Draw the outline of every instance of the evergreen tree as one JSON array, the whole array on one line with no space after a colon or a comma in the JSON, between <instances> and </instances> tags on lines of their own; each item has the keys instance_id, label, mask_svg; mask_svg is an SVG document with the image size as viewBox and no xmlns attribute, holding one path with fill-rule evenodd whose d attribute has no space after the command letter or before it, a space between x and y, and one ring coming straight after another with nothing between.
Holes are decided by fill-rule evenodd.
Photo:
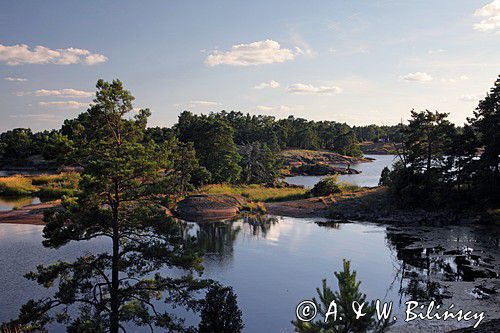
<instances>
[{"instance_id":1,"label":"evergreen tree","mask_svg":"<svg viewBox=\"0 0 500 333\"><path fill-rule=\"evenodd\" d=\"M500 199L500 75L489 93L479 104L474 113L474 117L468 120L477 134L477 145L482 151L480 158L480 163L476 166L479 168L476 186L480 193L488 198L491 203L497 203Z\"/></svg>"},{"instance_id":2,"label":"evergreen tree","mask_svg":"<svg viewBox=\"0 0 500 333\"><path fill-rule=\"evenodd\" d=\"M380 177L378 185L381 186L389 186L390 184L390 170L388 167L384 167L384 168L381 173L381 177Z\"/></svg>"},{"instance_id":3,"label":"evergreen tree","mask_svg":"<svg viewBox=\"0 0 500 333\"><path fill-rule=\"evenodd\" d=\"M230 126L226 120L215 115L205 116L195 116L189 112L185 111L179 117L179 121L176 127L180 140L185 143L192 142L196 151L196 155L199 161L200 165L204 167L210 172L213 182L218 183L236 183L239 179L241 169L238 164L241 157L237 152L237 148L234 142L234 129Z\"/></svg>"},{"instance_id":4,"label":"evergreen tree","mask_svg":"<svg viewBox=\"0 0 500 333\"><path fill-rule=\"evenodd\" d=\"M242 169L241 176L241 182L248 184L272 184L279 177L280 163L275 152L272 151L266 143L261 143L257 141L240 147L239 152L242 158L240 162L240 165Z\"/></svg>"},{"instance_id":5,"label":"evergreen tree","mask_svg":"<svg viewBox=\"0 0 500 333\"><path fill-rule=\"evenodd\" d=\"M183 237L180 223L166 217L162 201L164 190L169 179L162 170L169 170L172 166L168 159L169 153L166 148L151 141L143 145L145 131L149 110L141 110L132 118L127 117L132 110L133 97L117 79L111 83L98 80L95 102L76 122L64 124L72 130L72 138L78 151L74 156L84 168L81 176L79 198L63 200L62 207L49 211L45 216L46 225L43 232L45 247L58 248L70 242L95 239L109 239L110 252L83 255L73 262L58 262L49 266L40 265L35 272L29 273L27 277L46 287L58 284L58 289L53 297L30 301L22 307L18 323L34 329L42 329L55 319L67 326L70 332L108 332L117 333L125 324L151 327L162 327L169 331L186 332L195 328L185 328L183 319L157 308L156 301L162 298L168 304L198 311L201 303L192 293L205 287L207 282L193 278L193 271L201 272L201 262L193 240ZM156 272L164 266L184 270L187 274L177 277L163 276ZM75 316L74 306L80 309L79 315Z\"/></svg>"},{"instance_id":6,"label":"evergreen tree","mask_svg":"<svg viewBox=\"0 0 500 333\"><path fill-rule=\"evenodd\" d=\"M240 309L238 308L236 295L233 292L231 287L223 287L217 284L210 287L207 293L201 313L201 321L198 330L199 333L241 333L244 327L242 320L242 314Z\"/></svg>"},{"instance_id":7,"label":"evergreen tree","mask_svg":"<svg viewBox=\"0 0 500 333\"><path fill-rule=\"evenodd\" d=\"M34 147L33 142L33 134L30 129L22 128L16 128L0 134L0 151L5 159L24 159L33 155L33 151Z\"/></svg>"},{"instance_id":8,"label":"evergreen tree","mask_svg":"<svg viewBox=\"0 0 500 333\"><path fill-rule=\"evenodd\" d=\"M359 291L361 282L356 280L356 271L351 272L350 267L350 261L343 259L343 271L334 273L338 283L338 291L333 291L327 284L326 279L323 279L321 289L317 287L317 292L319 299L313 298L321 318L315 321L307 322L296 320L292 322L296 332L305 333L350 333L373 332L384 332L390 325L389 320L382 320L378 321L375 317L376 308L374 301L366 302L366 295ZM364 316L356 319L356 315L352 308L352 304L355 300L360 304L365 303L363 310ZM331 302L335 302L337 306L337 316L335 321L332 314L325 324L325 319Z\"/></svg>"}]
</instances>

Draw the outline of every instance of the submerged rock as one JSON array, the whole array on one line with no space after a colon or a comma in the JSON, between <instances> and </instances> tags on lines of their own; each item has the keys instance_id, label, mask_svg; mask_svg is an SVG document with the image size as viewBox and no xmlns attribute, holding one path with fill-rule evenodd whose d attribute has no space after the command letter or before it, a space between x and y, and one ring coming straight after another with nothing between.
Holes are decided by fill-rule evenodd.
<instances>
[{"instance_id":1,"label":"submerged rock","mask_svg":"<svg viewBox=\"0 0 500 333\"><path fill-rule=\"evenodd\" d=\"M243 197L218 194L202 194L200 195L192 195L180 201L177 205L175 212L179 218L189 221L213 221L229 219L236 217L239 213L242 207L243 201Z\"/></svg>"}]
</instances>

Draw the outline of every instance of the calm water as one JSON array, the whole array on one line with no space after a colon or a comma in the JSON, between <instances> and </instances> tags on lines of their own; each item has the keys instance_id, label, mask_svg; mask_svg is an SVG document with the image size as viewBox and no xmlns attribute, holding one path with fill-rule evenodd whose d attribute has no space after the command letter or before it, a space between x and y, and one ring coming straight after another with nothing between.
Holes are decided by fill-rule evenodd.
<instances>
[{"instance_id":1,"label":"calm water","mask_svg":"<svg viewBox=\"0 0 500 333\"><path fill-rule=\"evenodd\" d=\"M351 165L352 168L362 172L361 174L343 175L339 175L339 180L360 186L366 186L370 187L377 186L380 178L381 172L385 166L391 167L397 156L391 155L365 155L365 157L373 158L376 159L372 162L356 164ZM290 184L298 185L302 185L308 188L312 188L323 176L294 176L292 177L286 177L284 180ZM342 167L346 167L343 164Z\"/></svg>"},{"instance_id":2,"label":"calm water","mask_svg":"<svg viewBox=\"0 0 500 333\"><path fill-rule=\"evenodd\" d=\"M232 286L237 294L246 327L245 332L292 332L290 321L294 319L296 305L301 301L316 296L315 290L324 278L328 278L328 284L336 291L337 285L332 273L341 269L343 257L352 261L351 268L357 271L357 277L362 281L361 290L368 295L367 299L377 299L394 302L394 315L403 318L404 302L409 299L421 301L435 300L447 302L451 296L439 281L474 281L475 277L464 273L463 265L474 265L476 271L488 272L500 254L499 233L470 227L448 227L434 228L414 227L396 231L390 228L364 223L317 225L314 219L269 217L243 218L235 222L189 223L189 232L197 236L206 254L204 277L216 279L224 284ZM58 259L69 260L89 252L109 251L110 244L102 239L70 244L58 250L42 248L42 226L6 224L0 224L0 316L0 322L16 316L20 306L29 299L49 296L50 292L23 278L23 274L35 268L37 264L53 262ZM429 244L430 240L454 251L438 255L435 247L423 248L421 244ZM458 299L475 299L470 290L454 289ZM195 325L198 319L196 315L190 314L186 320ZM491 304L476 303L474 308L481 305L491 312ZM473 250L475 255L467 255L456 249ZM58 332L64 329L51 327L51 332Z\"/></svg>"},{"instance_id":3,"label":"calm water","mask_svg":"<svg viewBox=\"0 0 500 333\"><path fill-rule=\"evenodd\" d=\"M205 277L213 278L233 287L238 296L238 301L243 313L247 332L270 332L291 331L290 321L294 318L294 307L303 299L315 296L315 288L321 284L321 279L326 277L332 282L333 272L340 269L343 258L349 258L362 281L362 289L371 298L385 298L396 301L399 297L397 291L389 288L395 274L394 267L395 256L392 249L386 246L385 228L366 224L348 224L332 227L321 227L315 224L315 220L287 218L271 218L257 222L243 219L232 223L191 224L193 233L198 235L207 252L205 263ZM25 272L32 270L40 263L50 263L57 259L72 259L88 251L101 251L107 247L103 240L68 245L59 250L44 249L41 244L41 226L0 224L0 265L2 269L0 276L0 322L15 316L20 306L29 299L48 295L47 291L22 277Z\"/></svg>"},{"instance_id":4,"label":"calm water","mask_svg":"<svg viewBox=\"0 0 500 333\"><path fill-rule=\"evenodd\" d=\"M28 205L41 203L41 202L40 198L36 197L4 197L0 196L0 211L7 211L11 210L15 208L19 208Z\"/></svg>"}]
</instances>

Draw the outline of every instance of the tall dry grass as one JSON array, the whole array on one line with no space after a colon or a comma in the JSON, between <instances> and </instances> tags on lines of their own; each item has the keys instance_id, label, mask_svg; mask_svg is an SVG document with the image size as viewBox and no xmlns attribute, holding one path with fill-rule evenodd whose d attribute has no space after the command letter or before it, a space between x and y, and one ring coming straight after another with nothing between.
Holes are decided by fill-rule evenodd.
<instances>
[{"instance_id":1,"label":"tall dry grass","mask_svg":"<svg viewBox=\"0 0 500 333\"><path fill-rule=\"evenodd\" d=\"M234 186L223 184L215 184L211 185L207 185L201 188L197 193L212 194L240 195L251 201L260 202L283 201L298 199L306 197L307 190L299 188L289 188L285 187L281 188L271 188L256 184L248 185Z\"/></svg>"},{"instance_id":2,"label":"tall dry grass","mask_svg":"<svg viewBox=\"0 0 500 333\"><path fill-rule=\"evenodd\" d=\"M64 195L74 195L77 190L80 177L78 173L61 173L63 174L51 175L29 176L17 175L6 177L0 177L0 195L9 196L37 196L51 198L58 198Z\"/></svg>"}]
</instances>

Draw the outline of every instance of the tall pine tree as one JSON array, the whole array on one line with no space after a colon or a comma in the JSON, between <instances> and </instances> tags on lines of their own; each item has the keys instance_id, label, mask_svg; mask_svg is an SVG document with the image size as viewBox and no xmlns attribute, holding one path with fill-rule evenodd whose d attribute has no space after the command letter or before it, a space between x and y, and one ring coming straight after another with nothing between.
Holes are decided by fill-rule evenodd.
<instances>
[{"instance_id":1,"label":"tall pine tree","mask_svg":"<svg viewBox=\"0 0 500 333\"><path fill-rule=\"evenodd\" d=\"M165 209L162 205L163 192L170 180L164 173L172 167L168 159L168 149L151 141L143 145L144 136L149 110L141 110L131 118L133 97L117 79L111 83L98 80L95 101L84 115L73 133L76 151L73 155L82 168L79 198L64 201L62 207L48 212L45 217L46 225L43 232L45 247L58 248L70 242L100 238L109 240L110 247L108 252L85 255L72 262L59 262L46 266L41 265L27 276L46 287L58 283L58 289L53 297L30 301L22 307L19 322L29 327L42 329L55 318L73 332L117 332L126 325L161 327L171 331L188 331L182 319L158 308L157 300L163 299L167 304L198 310L202 304L192 293L206 286L206 282L196 279L192 273L201 271L201 261L193 241L182 236L180 223L165 216ZM185 275L175 277L163 276L156 272L163 267L176 268L186 271ZM80 309L79 315L75 316L72 307Z\"/></svg>"}]
</instances>

